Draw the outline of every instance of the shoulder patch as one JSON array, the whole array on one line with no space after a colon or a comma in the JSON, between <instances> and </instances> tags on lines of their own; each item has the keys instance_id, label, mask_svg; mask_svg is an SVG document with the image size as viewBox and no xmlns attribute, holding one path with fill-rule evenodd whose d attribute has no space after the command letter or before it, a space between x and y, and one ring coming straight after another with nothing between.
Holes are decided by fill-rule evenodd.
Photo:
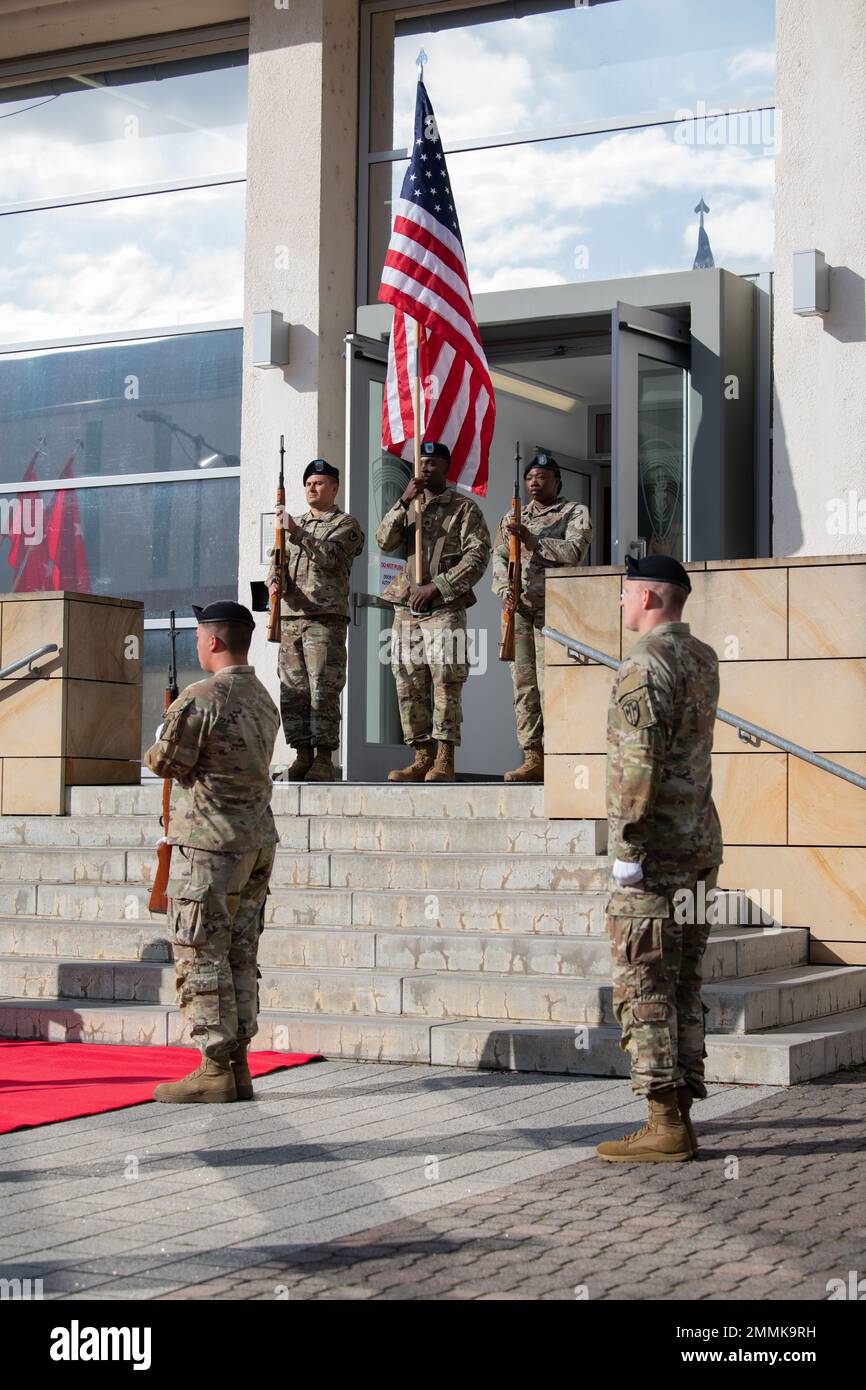
<instances>
[{"instance_id":1,"label":"shoulder patch","mask_svg":"<svg viewBox=\"0 0 866 1390\"><path fill-rule=\"evenodd\" d=\"M648 684L644 673L640 673L644 683L638 684L630 682L627 689L617 691L617 703L627 724L636 729L652 727L658 722Z\"/></svg>"}]
</instances>

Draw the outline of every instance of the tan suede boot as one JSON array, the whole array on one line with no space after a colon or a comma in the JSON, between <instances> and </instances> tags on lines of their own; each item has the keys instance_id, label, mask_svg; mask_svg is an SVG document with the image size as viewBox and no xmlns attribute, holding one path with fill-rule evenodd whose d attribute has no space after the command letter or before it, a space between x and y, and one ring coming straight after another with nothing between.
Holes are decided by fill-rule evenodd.
<instances>
[{"instance_id":1,"label":"tan suede boot","mask_svg":"<svg viewBox=\"0 0 866 1390\"><path fill-rule=\"evenodd\" d=\"M412 764L402 769L394 769L388 773L388 780L392 782L420 782L425 780L427 773L434 765L435 743L431 740L420 744L414 745L415 757Z\"/></svg>"},{"instance_id":2,"label":"tan suede boot","mask_svg":"<svg viewBox=\"0 0 866 1390\"><path fill-rule=\"evenodd\" d=\"M455 779L454 766L454 744L446 741L438 741L435 761L425 777L425 782L446 782L453 783Z\"/></svg>"},{"instance_id":3,"label":"tan suede boot","mask_svg":"<svg viewBox=\"0 0 866 1390\"><path fill-rule=\"evenodd\" d=\"M247 1101L255 1098L250 1070L248 1062L248 1040L238 1041L236 1049L231 1058L231 1066L236 1088L236 1096L238 1101Z\"/></svg>"},{"instance_id":4,"label":"tan suede boot","mask_svg":"<svg viewBox=\"0 0 866 1390\"><path fill-rule=\"evenodd\" d=\"M697 1136L691 1118L691 1110L694 1098L692 1091L688 1085L681 1085L677 1091L680 1114L687 1131L694 1156L698 1151Z\"/></svg>"},{"instance_id":5,"label":"tan suede boot","mask_svg":"<svg viewBox=\"0 0 866 1390\"><path fill-rule=\"evenodd\" d=\"M681 1116L677 1090L670 1090L648 1097L649 1119L646 1125L617 1141L608 1141L597 1146L597 1153L600 1158L616 1162L665 1162L691 1160L694 1156L688 1132Z\"/></svg>"},{"instance_id":6,"label":"tan suede boot","mask_svg":"<svg viewBox=\"0 0 866 1390\"><path fill-rule=\"evenodd\" d=\"M175 1103L218 1103L231 1102L237 1099L236 1087L230 1060L210 1058L203 1055L200 1066L188 1076L177 1082L159 1084L154 1091L154 1100Z\"/></svg>"},{"instance_id":7,"label":"tan suede boot","mask_svg":"<svg viewBox=\"0 0 866 1390\"><path fill-rule=\"evenodd\" d=\"M304 781L314 761L314 749L312 745L301 745L296 748L296 757L287 770L287 778L291 781Z\"/></svg>"},{"instance_id":8,"label":"tan suede boot","mask_svg":"<svg viewBox=\"0 0 866 1390\"><path fill-rule=\"evenodd\" d=\"M524 758L522 764L517 769L504 773L504 782L542 783L544 779L544 752L542 744L535 744L527 747L524 751Z\"/></svg>"},{"instance_id":9,"label":"tan suede boot","mask_svg":"<svg viewBox=\"0 0 866 1390\"><path fill-rule=\"evenodd\" d=\"M324 782L333 781L334 777L331 750L317 747L314 760L305 778L306 782Z\"/></svg>"}]
</instances>

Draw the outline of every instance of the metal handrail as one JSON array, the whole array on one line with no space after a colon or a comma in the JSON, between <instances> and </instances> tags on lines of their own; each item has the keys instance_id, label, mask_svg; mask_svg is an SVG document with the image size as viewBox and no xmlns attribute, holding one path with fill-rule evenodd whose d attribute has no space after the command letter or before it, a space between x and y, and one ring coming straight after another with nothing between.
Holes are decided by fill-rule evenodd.
<instances>
[{"instance_id":1,"label":"metal handrail","mask_svg":"<svg viewBox=\"0 0 866 1390\"><path fill-rule=\"evenodd\" d=\"M32 666L32 662L36 659L47 654L61 651L57 643L49 643L37 648L26 656L0 670L0 679L5 679L24 666L28 666L28 674L32 676L40 675L39 671L35 671Z\"/></svg>"},{"instance_id":2,"label":"metal handrail","mask_svg":"<svg viewBox=\"0 0 866 1390\"><path fill-rule=\"evenodd\" d=\"M779 735L773 733L739 716L718 708L716 717L736 729L741 740L747 743L751 737L768 743L866 791L866 777L856 773ZM545 626L542 630L543 635L565 647L572 660L590 659L617 671L620 665L615 659L576 639L566 636L555 629Z\"/></svg>"}]
</instances>

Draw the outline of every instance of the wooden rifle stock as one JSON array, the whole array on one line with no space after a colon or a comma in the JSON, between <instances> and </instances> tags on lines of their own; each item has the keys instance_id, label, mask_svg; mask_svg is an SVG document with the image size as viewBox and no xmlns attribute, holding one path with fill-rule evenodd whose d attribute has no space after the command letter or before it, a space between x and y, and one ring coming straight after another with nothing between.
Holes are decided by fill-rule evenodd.
<instances>
[{"instance_id":1,"label":"wooden rifle stock","mask_svg":"<svg viewBox=\"0 0 866 1390\"><path fill-rule=\"evenodd\" d=\"M275 522L274 565L274 574L276 581L276 590L271 594L267 638L269 642L279 643L281 639L281 611L284 589L284 574L286 559L286 550L285 531L280 522L280 513L277 509ZM280 467L276 501L276 509L285 508L284 465L284 436L280 436Z\"/></svg>"},{"instance_id":2,"label":"wooden rifle stock","mask_svg":"<svg viewBox=\"0 0 866 1390\"><path fill-rule=\"evenodd\" d=\"M148 905L149 911L157 913L166 913L168 909L167 889L170 873L172 847L167 841L170 815L171 779L166 777L163 781L161 823L163 830L163 836L157 846L157 865ZM166 711L178 697L178 691L176 661L176 643L175 610L170 611L170 634L171 652L165 696Z\"/></svg>"},{"instance_id":3,"label":"wooden rifle stock","mask_svg":"<svg viewBox=\"0 0 866 1390\"><path fill-rule=\"evenodd\" d=\"M519 532L509 536L508 586L513 602L514 612L503 608L501 639L498 653L500 661L513 661L515 657L515 614L521 591L521 545ZM521 524L520 479L519 475L520 457L520 447L518 442L515 453L515 482L511 513L511 521L518 528Z\"/></svg>"}]
</instances>

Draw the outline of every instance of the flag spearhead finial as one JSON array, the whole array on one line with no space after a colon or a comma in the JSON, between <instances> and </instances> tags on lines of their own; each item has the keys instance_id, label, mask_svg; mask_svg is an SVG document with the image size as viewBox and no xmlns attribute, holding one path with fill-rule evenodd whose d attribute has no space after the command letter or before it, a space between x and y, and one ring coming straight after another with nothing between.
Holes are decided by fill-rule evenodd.
<instances>
[{"instance_id":1,"label":"flag spearhead finial","mask_svg":"<svg viewBox=\"0 0 866 1390\"><path fill-rule=\"evenodd\" d=\"M415 61L418 68L418 81L423 83L424 68L428 60L428 56L422 47Z\"/></svg>"}]
</instances>

